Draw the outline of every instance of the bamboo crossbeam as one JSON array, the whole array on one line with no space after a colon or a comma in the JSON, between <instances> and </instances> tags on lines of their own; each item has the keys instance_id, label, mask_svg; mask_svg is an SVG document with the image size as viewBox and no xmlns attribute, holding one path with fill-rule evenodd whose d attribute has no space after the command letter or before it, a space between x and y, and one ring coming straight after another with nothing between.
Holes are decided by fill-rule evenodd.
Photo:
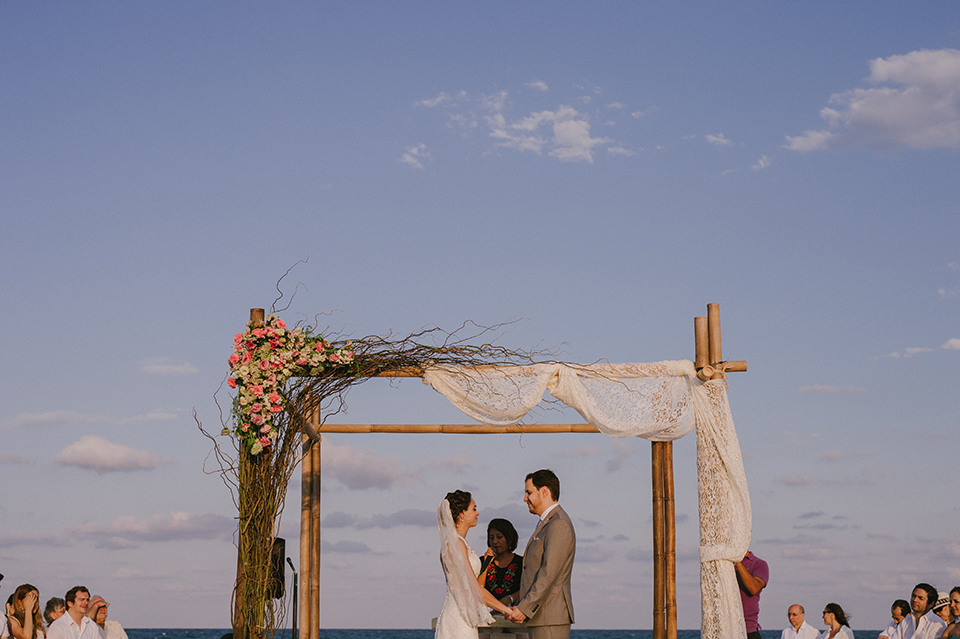
<instances>
[{"instance_id":1,"label":"bamboo crossbeam","mask_svg":"<svg viewBox=\"0 0 960 639\"><path fill-rule=\"evenodd\" d=\"M435 433L458 434L525 434L548 433L596 433L600 432L597 428L589 424L531 424L494 427L478 424L332 424L328 423L316 428L320 434L333 433L397 433L418 434Z\"/></svg>"}]
</instances>

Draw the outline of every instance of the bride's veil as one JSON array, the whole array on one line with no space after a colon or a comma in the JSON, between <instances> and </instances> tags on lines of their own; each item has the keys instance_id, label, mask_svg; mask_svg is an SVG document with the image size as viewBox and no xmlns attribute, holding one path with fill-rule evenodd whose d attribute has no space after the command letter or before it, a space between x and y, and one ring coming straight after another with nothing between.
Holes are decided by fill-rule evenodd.
<instances>
[{"instance_id":1,"label":"bride's veil","mask_svg":"<svg viewBox=\"0 0 960 639\"><path fill-rule=\"evenodd\" d=\"M469 563L463 546L466 542L458 535L451 513L449 502L445 499L437 507L437 514L441 548L441 561L448 586L448 592L452 594L457 606L470 626L486 625L494 621L483 599L477 579Z\"/></svg>"}]
</instances>

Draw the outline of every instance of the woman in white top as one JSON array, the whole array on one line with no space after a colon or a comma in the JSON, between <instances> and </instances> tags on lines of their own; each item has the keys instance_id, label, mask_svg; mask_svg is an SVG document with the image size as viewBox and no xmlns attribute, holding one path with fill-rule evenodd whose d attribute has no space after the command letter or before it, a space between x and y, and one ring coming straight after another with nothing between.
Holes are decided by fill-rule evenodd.
<instances>
[{"instance_id":1,"label":"woman in white top","mask_svg":"<svg viewBox=\"0 0 960 639\"><path fill-rule=\"evenodd\" d=\"M823 613L823 621L829 627L821 634L818 639L855 639L852 630L849 628L847 618L842 608L837 603L830 603L825 606Z\"/></svg>"},{"instance_id":2,"label":"woman in white top","mask_svg":"<svg viewBox=\"0 0 960 639\"><path fill-rule=\"evenodd\" d=\"M39 593L37 588L29 584L21 584L14 593L12 606L8 606L7 622L11 639L44 639L43 621L39 606Z\"/></svg>"}]
</instances>

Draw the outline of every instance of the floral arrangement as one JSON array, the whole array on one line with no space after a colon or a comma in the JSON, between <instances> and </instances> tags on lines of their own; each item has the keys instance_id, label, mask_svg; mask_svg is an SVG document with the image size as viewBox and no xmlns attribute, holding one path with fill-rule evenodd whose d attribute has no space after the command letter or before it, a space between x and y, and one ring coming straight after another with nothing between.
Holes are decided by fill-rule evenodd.
<instances>
[{"instance_id":1,"label":"floral arrangement","mask_svg":"<svg viewBox=\"0 0 960 639\"><path fill-rule=\"evenodd\" d=\"M227 379L228 386L239 390L233 402L234 430L224 429L223 434L232 434L242 441L252 455L258 455L277 439L279 430L276 415L283 411L287 399L284 394L286 382L293 376L316 376L331 367L348 365L354 362L354 349L351 341L338 346L330 343L321 336L312 336L310 327L298 327L288 331L286 323L271 313L263 322L248 322L246 331L234 336L234 352L229 359L231 374Z\"/></svg>"}]
</instances>

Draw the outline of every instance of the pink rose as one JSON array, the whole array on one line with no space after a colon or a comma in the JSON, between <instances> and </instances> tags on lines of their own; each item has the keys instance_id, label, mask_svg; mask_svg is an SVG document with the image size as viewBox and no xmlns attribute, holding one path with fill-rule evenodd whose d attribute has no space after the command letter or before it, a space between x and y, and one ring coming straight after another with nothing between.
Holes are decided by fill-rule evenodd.
<instances>
[{"instance_id":1,"label":"pink rose","mask_svg":"<svg viewBox=\"0 0 960 639\"><path fill-rule=\"evenodd\" d=\"M338 353L334 353L329 356L330 361L335 362L339 362L340 359L340 355Z\"/></svg>"},{"instance_id":2,"label":"pink rose","mask_svg":"<svg viewBox=\"0 0 960 639\"><path fill-rule=\"evenodd\" d=\"M277 319L276 324L277 328L285 329L287 325L285 323L283 320Z\"/></svg>"},{"instance_id":3,"label":"pink rose","mask_svg":"<svg viewBox=\"0 0 960 639\"><path fill-rule=\"evenodd\" d=\"M232 353L229 358L229 362L231 365L235 365L240 361L240 357L236 354L238 353Z\"/></svg>"},{"instance_id":4,"label":"pink rose","mask_svg":"<svg viewBox=\"0 0 960 639\"><path fill-rule=\"evenodd\" d=\"M237 386L236 380L232 377L228 377L227 380L228 386L231 388L236 388Z\"/></svg>"},{"instance_id":5,"label":"pink rose","mask_svg":"<svg viewBox=\"0 0 960 639\"><path fill-rule=\"evenodd\" d=\"M242 425L241 429L243 432L247 432L250 427L250 423L246 423Z\"/></svg>"},{"instance_id":6,"label":"pink rose","mask_svg":"<svg viewBox=\"0 0 960 639\"><path fill-rule=\"evenodd\" d=\"M240 345L243 341L244 336L243 333L237 333L234 338L234 341L236 345Z\"/></svg>"},{"instance_id":7,"label":"pink rose","mask_svg":"<svg viewBox=\"0 0 960 639\"><path fill-rule=\"evenodd\" d=\"M241 362L244 366L245 365L252 361L253 357L251 351L246 351L242 357Z\"/></svg>"},{"instance_id":8,"label":"pink rose","mask_svg":"<svg viewBox=\"0 0 960 639\"><path fill-rule=\"evenodd\" d=\"M264 329L260 328L257 328L252 331L252 334L258 339L263 337L265 333Z\"/></svg>"},{"instance_id":9,"label":"pink rose","mask_svg":"<svg viewBox=\"0 0 960 639\"><path fill-rule=\"evenodd\" d=\"M255 396L262 396L264 391L263 392L263 387L264 386L255 384L250 386L251 393L252 391Z\"/></svg>"},{"instance_id":10,"label":"pink rose","mask_svg":"<svg viewBox=\"0 0 960 639\"><path fill-rule=\"evenodd\" d=\"M275 413L281 412L282 410L281 406L279 405L272 405L270 408L270 412Z\"/></svg>"},{"instance_id":11,"label":"pink rose","mask_svg":"<svg viewBox=\"0 0 960 639\"><path fill-rule=\"evenodd\" d=\"M258 413L254 413L251 417L251 422L255 425L261 425L264 423L264 419L262 415Z\"/></svg>"},{"instance_id":12,"label":"pink rose","mask_svg":"<svg viewBox=\"0 0 960 639\"><path fill-rule=\"evenodd\" d=\"M268 384L273 385L277 383L276 375L275 374L271 374L267 379Z\"/></svg>"},{"instance_id":13,"label":"pink rose","mask_svg":"<svg viewBox=\"0 0 960 639\"><path fill-rule=\"evenodd\" d=\"M282 400L281 399L280 395L275 391L269 394L268 399L271 403L278 403Z\"/></svg>"},{"instance_id":14,"label":"pink rose","mask_svg":"<svg viewBox=\"0 0 960 639\"><path fill-rule=\"evenodd\" d=\"M296 364L299 366L304 366L308 365L309 361L303 358L300 358L296 360Z\"/></svg>"},{"instance_id":15,"label":"pink rose","mask_svg":"<svg viewBox=\"0 0 960 639\"><path fill-rule=\"evenodd\" d=\"M262 404L258 402L259 403L254 403L251 407L251 411L255 413L259 413L262 409Z\"/></svg>"},{"instance_id":16,"label":"pink rose","mask_svg":"<svg viewBox=\"0 0 960 639\"><path fill-rule=\"evenodd\" d=\"M265 448L270 445L271 441L268 437L261 437L259 440L260 445Z\"/></svg>"},{"instance_id":17,"label":"pink rose","mask_svg":"<svg viewBox=\"0 0 960 639\"><path fill-rule=\"evenodd\" d=\"M262 360L258 362L258 367L259 367L261 371L265 371L269 368L269 364L266 360Z\"/></svg>"},{"instance_id":18,"label":"pink rose","mask_svg":"<svg viewBox=\"0 0 960 639\"><path fill-rule=\"evenodd\" d=\"M271 426L269 425L265 425L260 428L260 432L263 433L267 433L271 430Z\"/></svg>"}]
</instances>

